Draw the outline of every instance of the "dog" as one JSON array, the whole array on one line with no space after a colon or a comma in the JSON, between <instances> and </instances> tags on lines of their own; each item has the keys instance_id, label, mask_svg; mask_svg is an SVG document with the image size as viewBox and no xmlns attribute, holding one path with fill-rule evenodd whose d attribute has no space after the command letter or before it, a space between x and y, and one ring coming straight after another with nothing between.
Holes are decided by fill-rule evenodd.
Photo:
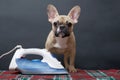
<instances>
[{"instance_id":1,"label":"dog","mask_svg":"<svg viewBox=\"0 0 120 80\"><path fill-rule=\"evenodd\" d=\"M52 29L49 34L46 41L45 46L46 49L52 53L63 54L64 56L64 64L66 69L70 72L77 72L77 71L74 65L76 52L76 43L74 34L73 30L74 26L74 24L78 22L78 17L79 19L81 9L80 6L77 5L72 8L68 14L69 15L59 15L59 14L55 6L51 4L49 4L47 8L48 20L52 25Z\"/></svg>"}]
</instances>

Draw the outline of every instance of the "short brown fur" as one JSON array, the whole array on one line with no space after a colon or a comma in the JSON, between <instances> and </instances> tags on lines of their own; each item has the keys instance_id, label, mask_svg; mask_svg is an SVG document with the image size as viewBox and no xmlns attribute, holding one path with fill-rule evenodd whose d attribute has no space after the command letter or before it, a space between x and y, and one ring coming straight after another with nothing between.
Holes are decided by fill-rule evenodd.
<instances>
[{"instance_id":1,"label":"short brown fur","mask_svg":"<svg viewBox=\"0 0 120 80\"><path fill-rule=\"evenodd\" d=\"M73 7L69 13L68 15L59 15L56 8L52 5L50 5L52 4L48 5L48 17L49 23L50 21L52 25L52 29L49 34L46 41L45 48L49 51L53 53L62 54L64 54L64 60L65 68L66 68L71 72L75 72L77 71L74 66L75 59L76 49L76 43L74 34L73 29L74 24L77 23L77 20L79 16L80 14L79 15L80 11L80 7L78 6ZM55 21L59 21L61 24L65 25L66 23L66 21L68 21L72 23L72 25L69 29L70 36L68 36L66 40L67 40L66 43L67 47L63 48L60 48L53 46L57 43L55 33L56 29L53 24ZM77 19L75 20L74 21L74 17ZM76 13L74 13L72 12L75 12L76 10ZM77 14L77 16L73 16L75 15L74 14L76 15Z\"/></svg>"}]
</instances>

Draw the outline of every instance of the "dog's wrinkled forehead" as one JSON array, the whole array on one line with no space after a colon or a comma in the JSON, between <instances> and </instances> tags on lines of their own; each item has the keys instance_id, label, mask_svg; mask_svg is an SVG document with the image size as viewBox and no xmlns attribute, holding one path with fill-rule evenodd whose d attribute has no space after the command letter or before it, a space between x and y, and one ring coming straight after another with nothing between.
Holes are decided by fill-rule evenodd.
<instances>
[{"instance_id":1,"label":"dog's wrinkled forehead","mask_svg":"<svg viewBox=\"0 0 120 80\"><path fill-rule=\"evenodd\" d=\"M53 22L59 22L61 24L66 24L68 22L72 23L72 20L67 16L62 15L57 17L56 17Z\"/></svg>"}]
</instances>

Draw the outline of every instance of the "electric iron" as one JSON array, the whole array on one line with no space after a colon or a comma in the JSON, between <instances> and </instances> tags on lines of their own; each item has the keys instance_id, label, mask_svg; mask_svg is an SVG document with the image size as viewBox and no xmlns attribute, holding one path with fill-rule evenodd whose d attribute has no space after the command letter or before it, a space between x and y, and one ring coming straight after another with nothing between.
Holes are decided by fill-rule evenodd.
<instances>
[{"instance_id":1,"label":"electric iron","mask_svg":"<svg viewBox=\"0 0 120 80\"><path fill-rule=\"evenodd\" d=\"M11 61L9 66L9 70L17 70L15 69L19 70L22 74L68 74L67 70L62 66L61 62L59 62L56 58L52 56L50 52L45 49L31 48L26 49L22 48L22 45L20 48L15 51L17 52L15 52L13 57ZM43 59L41 60L36 59L32 60L29 60L24 57L29 54L38 55L43 57Z\"/></svg>"}]
</instances>

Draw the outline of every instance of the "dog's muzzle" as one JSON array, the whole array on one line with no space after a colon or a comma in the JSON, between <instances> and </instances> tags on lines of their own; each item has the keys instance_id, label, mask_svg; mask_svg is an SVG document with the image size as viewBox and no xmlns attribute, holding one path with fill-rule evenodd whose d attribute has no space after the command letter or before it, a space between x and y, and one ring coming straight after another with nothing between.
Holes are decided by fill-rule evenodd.
<instances>
[{"instance_id":1,"label":"dog's muzzle","mask_svg":"<svg viewBox=\"0 0 120 80\"><path fill-rule=\"evenodd\" d=\"M59 26L56 30L55 32L55 36L58 37L62 37L62 38L70 36L70 32L69 32L67 27L63 26Z\"/></svg>"}]
</instances>

